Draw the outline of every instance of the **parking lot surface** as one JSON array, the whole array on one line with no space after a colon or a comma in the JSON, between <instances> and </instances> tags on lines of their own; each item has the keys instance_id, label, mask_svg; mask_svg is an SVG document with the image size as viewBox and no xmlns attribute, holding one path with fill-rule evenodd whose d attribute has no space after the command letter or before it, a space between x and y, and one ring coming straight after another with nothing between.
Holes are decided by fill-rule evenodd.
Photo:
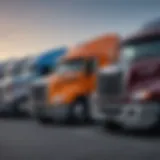
<instances>
[{"instance_id":1,"label":"parking lot surface","mask_svg":"<svg viewBox=\"0 0 160 160\"><path fill-rule=\"evenodd\" d=\"M28 120L22 120L0 119L0 160L64 160L126 160L152 160L150 159L159 160L160 158L160 137L148 137L126 136L122 134L116 134L104 132L102 128L98 126L77 126L71 127L54 125L44 126L39 124L34 121Z\"/></svg>"}]
</instances>

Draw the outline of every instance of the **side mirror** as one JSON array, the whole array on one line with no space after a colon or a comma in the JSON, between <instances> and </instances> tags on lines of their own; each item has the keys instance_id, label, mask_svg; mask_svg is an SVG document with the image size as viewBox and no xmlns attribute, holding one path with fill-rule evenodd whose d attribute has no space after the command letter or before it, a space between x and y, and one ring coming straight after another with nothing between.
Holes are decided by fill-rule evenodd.
<instances>
[{"instance_id":1,"label":"side mirror","mask_svg":"<svg viewBox=\"0 0 160 160\"><path fill-rule=\"evenodd\" d=\"M95 63L96 65L95 60L89 60L86 65L86 69L85 70L87 75L90 75L94 73L95 71L96 66Z\"/></svg>"},{"instance_id":2,"label":"side mirror","mask_svg":"<svg viewBox=\"0 0 160 160\"><path fill-rule=\"evenodd\" d=\"M86 71L85 69L86 75L89 75L93 73L93 69L89 66L86 66Z\"/></svg>"}]
</instances>

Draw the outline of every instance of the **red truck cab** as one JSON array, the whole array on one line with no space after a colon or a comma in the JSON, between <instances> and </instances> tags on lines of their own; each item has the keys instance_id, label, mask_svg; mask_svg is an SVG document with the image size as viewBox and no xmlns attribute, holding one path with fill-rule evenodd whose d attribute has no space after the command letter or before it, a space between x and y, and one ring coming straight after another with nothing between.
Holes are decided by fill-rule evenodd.
<instances>
[{"instance_id":1,"label":"red truck cab","mask_svg":"<svg viewBox=\"0 0 160 160\"><path fill-rule=\"evenodd\" d=\"M140 30L139 32L124 40L121 45L121 50L120 57L118 63L114 64L109 67L101 69L98 74L97 83L97 87L95 95L96 102L100 109L101 113L105 115L105 127L110 128L111 124L115 124L120 127L126 130L136 130L151 129L160 126L160 62L160 26L159 30L152 28L148 28L145 30Z\"/></svg>"}]
</instances>

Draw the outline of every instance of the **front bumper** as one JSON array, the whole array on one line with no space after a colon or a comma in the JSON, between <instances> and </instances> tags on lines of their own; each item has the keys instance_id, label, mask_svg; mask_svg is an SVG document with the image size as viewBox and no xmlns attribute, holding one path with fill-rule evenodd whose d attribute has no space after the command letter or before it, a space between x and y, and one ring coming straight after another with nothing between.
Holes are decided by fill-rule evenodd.
<instances>
[{"instance_id":1,"label":"front bumper","mask_svg":"<svg viewBox=\"0 0 160 160\"><path fill-rule=\"evenodd\" d=\"M160 107L158 104L154 103L141 104L141 103L133 103L128 104L104 104L106 105L101 107L101 111L106 115L106 120L109 121L115 122L119 124L124 127L127 127L133 129L144 129L149 128L159 120L159 114L160 116L159 110L160 112Z\"/></svg>"},{"instance_id":2,"label":"front bumper","mask_svg":"<svg viewBox=\"0 0 160 160\"><path fill-rule=\"evenodd\" d=\"M14 111L15 108L22 112L25 111L26 106L25 106L28 100L28 97L30 96L26 95L22 95L18 97L12 97L14 96L10 97L5 97L3 101L4 102L1 102L0 112L7 112L5 113L9 112L7 113Z\"/></svg>"},{"instance_id":3,"label":"front bumper","mask_svg":"<svg viewBox=\"0 0 160 160\"><path fill-rule=\"evenodd\" d=\"M7 99L3 99L2 103L1 101L0 112L10 112L12 107L14 104L14 99L9 99L5 98Z\"/></svg>"},{"instance_id":4,"label":"front bumper","mask_svg":"<svg viewBox=\"0 0 160 160\"><path fill-rule=\"evenodd\" d=\"M2 104L1 102L0 111L0 116L9 116L13 114L14 108L14 104L12 103L6 102Z\"/></svg>"},{"instance_id":5,"label":"front bumper","mask_svg":"<svg viewBox=\"0 0 160 160\"><path fill-rule=\"evenodd\" d=\"M56 120L63 120L67 119L69 111L69 105L47 105L42 104L34 106L36 107L36 115L41 116L39 117L43 117L50 118Z\"/></svg>"},{"instance_id":6,"label":"front bumper","mask_svg":"<svg viewBox=\"0 0 160 160\"><path fill-rule=\"evenodd\" d=\"M90 109L92 118L96 120L104 120L105 118L105 113L103 112L101 112L99 104L97 103L97 99L96 94L92 94L90 98L90 102L89 100L90 104Z\"/></svg>"}]
</instances>

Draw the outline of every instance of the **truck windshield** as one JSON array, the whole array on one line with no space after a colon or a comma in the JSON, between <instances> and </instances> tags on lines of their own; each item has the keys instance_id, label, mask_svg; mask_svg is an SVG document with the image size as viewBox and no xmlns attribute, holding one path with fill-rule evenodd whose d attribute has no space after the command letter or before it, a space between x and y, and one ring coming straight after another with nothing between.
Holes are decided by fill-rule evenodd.
<instances>
[{"instance_id":1,"label":"truck windshield","mask_svg":"<svg viewBox=\"0 0 160 160\"><path fill-rule=\"evenodd\" d=\"M52 66L48 65L43 65L45 66L42 66L38 69L37 70L39 74L39 76L43 77L46 76L47 76L54 72L54 70Z\"/></svg>"},{"instance_id":2,"label":"truck windshield","mask_svg":"<svg viewBox=\"0 0 160 160\"><path fill-rule=\"evenodd\" d=\"M156 40L144 41L142 41L138 43L133 43L132 45L132 43L124 45L121 50L121 54L120 61L123 62L131 62L143 59L155 57L160 57L160 39Z\"/></svg>"},{"instance_id":3,"label":"truck windshield","mask_svg":"<svg viewBox=\"0 0 160 160\"><path fill-rule=\"evenodd\" d=\"M74 72L82 71L84 69L85 65L85 60L81 59L73 59L75 60L70 60L60 63L56 69L56 72L59 73Z\"/></svg>"}]
</instances>

